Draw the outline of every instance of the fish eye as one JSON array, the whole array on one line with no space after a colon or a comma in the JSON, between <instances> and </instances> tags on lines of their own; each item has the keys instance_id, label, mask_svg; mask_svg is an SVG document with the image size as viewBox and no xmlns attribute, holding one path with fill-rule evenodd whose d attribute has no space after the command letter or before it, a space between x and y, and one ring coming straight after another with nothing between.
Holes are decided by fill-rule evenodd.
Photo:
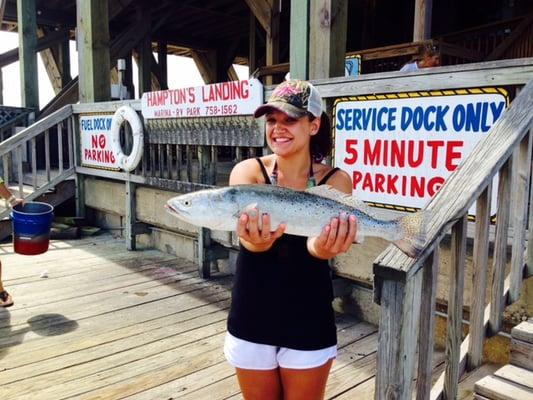
<instances>
[{"instance_id":1,"label":"fish eye","mask_svg":"<svg viewBox=\"0 0 533 400\"><path fill-rule=\"evenodd\" d=\"M182 203L186 206L191 206L191 202L190 200L186 200Z\"/></svg>"}]
</instances>

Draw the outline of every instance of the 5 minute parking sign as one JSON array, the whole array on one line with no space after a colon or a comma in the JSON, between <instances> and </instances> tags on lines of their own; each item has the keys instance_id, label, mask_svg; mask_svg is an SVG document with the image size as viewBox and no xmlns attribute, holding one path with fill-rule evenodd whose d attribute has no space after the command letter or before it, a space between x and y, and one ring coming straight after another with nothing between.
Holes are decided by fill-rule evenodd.
<instances>
[{"instance_id":1,"label":"5 minute parking sign","mask_svg":"<svg viewBox=\"0 0 533 400\"><path fill-rule=\"evenodd\" d=\"M491 127L502 115L508 103L508 94L503 88L480 88L424 92L416 92L361 96L337 99L334 110L335 150L335 165L347 171L352 177L354 194L362 200L377 206L384 206L401 210L413 210L422 207L440 188L448 177L481 139L485 137Z\"/></svg>"}]
</instances>

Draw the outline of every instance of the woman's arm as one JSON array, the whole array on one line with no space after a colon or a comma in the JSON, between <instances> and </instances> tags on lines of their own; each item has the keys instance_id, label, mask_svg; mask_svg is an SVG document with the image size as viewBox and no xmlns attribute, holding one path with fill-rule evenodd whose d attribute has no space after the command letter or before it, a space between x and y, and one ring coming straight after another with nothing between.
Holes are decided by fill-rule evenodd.
<instances>
[{"instance_id":1,"label":"woman's arm","mask_svg":"<svg viewBox=\"0 0 533 400\"><path fill-rule=\"evenodd\" d=\"M316 237L309 238L307 241L307 247L310 254L317 258L326 259L332 258L339 254L347 251L355 239L357 231L357 222L355 216L351 215L341 215L331 220L330 224L324 227L320 235ZM340 191L351 195L352 191L352 183L348 174L343 171L338 171L328 180L328 184L334 188Z\"/></svg>"},{"instance_id":2,"label":"woman's arm","mask_svg":"<svg viewBox=\"0 0 533 400\"><path fill-rule=\"evenodd\" d=\"M11 207L13 207L17 205L18 204L23 203L23 199L17 198L12 194L8 188L7 188L2 180L0 180L0 196L6 200L7 200Z\"/></svg>"},{"instance_id":3,"label":"woman's arm","mask_svg":"<svg viewBox=\"0 0 533 400\"><path fill-rule=\"evenodd\" d=\"M245 212L239 217L236 231L240 239L241 244L248 250L252 252L262 252L268 250L273 245L274 241L282 235L285 229L285 225L281 223L275 231L271 231L270 221L270 217L267 213L262 213L257 209L253 209ZM255 184L259 183L257 178L261 173L259 165L255 159L248 159L237 164L233 169L230 175L229 185L250 184Z\"/></svg>"}]
</instances>

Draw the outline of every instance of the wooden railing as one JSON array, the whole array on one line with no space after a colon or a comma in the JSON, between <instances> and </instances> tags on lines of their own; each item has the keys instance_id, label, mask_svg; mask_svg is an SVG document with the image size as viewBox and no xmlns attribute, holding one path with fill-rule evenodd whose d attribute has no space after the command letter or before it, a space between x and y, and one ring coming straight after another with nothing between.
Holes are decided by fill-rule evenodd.
<instances>
[{"instance_id":1,"label":"wooden railing","mask_svg":"<svg viewBox=\"0 0 533 400\"><path fill-rule=\"evenodd\" d=\"M467 369L473 369L482 363L482 348L487 328L490 334L496 333L501 329L503 312L506 302L516 301L520 294L525 265L524 253L527 246L527 259L533 259L533 249L525 244L533 242L532 210L533 203L530 198L531 158L533 127L533 79L521 91L509 108L425 208L434 215L427 229L428 235L426 245L420 257L413 260L392 245L376 259L374 264L376 300L381 304L377 374L376 379L376 399L411 399L418 351L418 368L416 376L417 399L457 398L459 377ZM451 255L449 275L448 319L447 326L445 371L431 389L434 317L435 313L436 279L439 267L439 245L451 229ZM473 259L474 276L473 300L470 306L470 326L468 335L462 342L463 294L467 240L467 212L476 203L476 210ZM492 288L489 306L485 302L488 268L491 185L497 175L498 181L496 227L493 249ZM512 253L510 274L505 276L509 225L512 226ZM529 274L533 274L533 270L529 264Z\"/></svg>"},{"instance_id":2,"label":"wooden railing","mask_svg":"<svg viewBox=\"0 0 533 400\"><path fill-rule=\"evenodd\" d=\"M478 55L478 61L486 60L489 61L499 59L507 59L533 56L533 45L531 41L533 14L529 14L524 16L494 23L484 25L461 31L446 34L438 38L439 43L443 46L453 45ZM463 58L459 56L444 54L443 61L446 65L464 63Z\"/></svg>"},{"instance_id":3,"label":"wooden railing","mask_svg":"<svg viewBox=\"0 0 533 400\"><path fill-rule=\"evenodd\" d=\"M5 140L0 143L0 156L3 168L3 177L6 185L18 187L17 196L31 201L74 174L74 142L72 112L72 106L65 106L48 117L36 123ZM9 212L9 208L0 211L0 218L6 217ZM54 156L50 156L53 150Z\"/></svg>"}]
</instances>

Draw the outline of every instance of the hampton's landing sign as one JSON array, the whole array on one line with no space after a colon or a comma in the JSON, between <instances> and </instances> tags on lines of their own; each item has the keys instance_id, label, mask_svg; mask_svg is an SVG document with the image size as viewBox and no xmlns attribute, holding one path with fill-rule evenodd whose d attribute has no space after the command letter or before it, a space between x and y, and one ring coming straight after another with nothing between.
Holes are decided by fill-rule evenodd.
<instances>
[{"instance_id":1,"label":"hampton's landing sign","mask_svg":"<svg viewBox=\"0 0 533 400\"><path fill-rule=\"evenodd\" d=\"M392 206L400 210L420 208L433 196L460 162L487 133L491 127L503 113L508 103L508 93L502 88L470 89L360 96L338 99L335 104L335 165L350 173L353 181L353 193L362 200L378 206Z\"/></svg>"}]
</instances>

